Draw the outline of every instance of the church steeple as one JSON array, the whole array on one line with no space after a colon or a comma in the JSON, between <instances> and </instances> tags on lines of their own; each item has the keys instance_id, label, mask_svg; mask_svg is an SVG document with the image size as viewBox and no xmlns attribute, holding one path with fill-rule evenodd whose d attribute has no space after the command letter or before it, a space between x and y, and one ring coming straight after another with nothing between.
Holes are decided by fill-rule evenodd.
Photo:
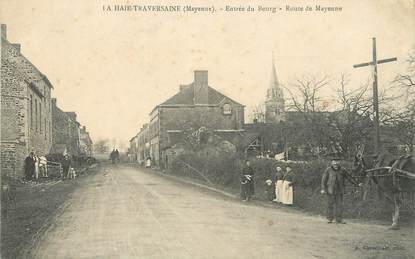
<instances>
[{"instance_id":1,"label":"church steeple","mask_svg":"<svg viewBox=\"0 0 415 259\"><path fill-rule=\"evenodd\" d=\"M284 97L282 89L280 83L278 79L277 74L274 58L272 56L272 63L271 78L269 86L267 90L265 106L266 110L265 115L265 119L266 123L277 123L281 121L285 120L285 116Z\"/></svg>"},{"instance_id":2,"label":"church steeple","mask_svg":"<svg viewBox=\"0 0 415 259\"><path fill-rule=\"evenodd\" d=\"M274 58L272 58L272 65L271 80L271 86L274 85L279 85L279 83L276 71L275 65Z\"/></svg>"}]
</instances>

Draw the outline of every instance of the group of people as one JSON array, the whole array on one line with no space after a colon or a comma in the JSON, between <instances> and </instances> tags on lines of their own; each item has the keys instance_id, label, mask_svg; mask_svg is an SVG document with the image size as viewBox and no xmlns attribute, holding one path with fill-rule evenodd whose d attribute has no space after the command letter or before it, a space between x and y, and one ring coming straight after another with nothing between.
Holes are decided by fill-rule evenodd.
<instances>
[{"instance_id":1,"label":"group of people","mask_svg":"<svg viewBox=\"0 0 415 259\"><path fill-rule=\"evenodd\" d=\"M28 156L25 158L24 165L25 179L29 181L32 180L38 180L42 177L48 177L48 168L47 166L48 162L46 156L38 156L33 153L35 152L30 152ZM71 165L71 160L68 154L63 156L63 160L59 162L61 162L62 169L60 172L60 178L71 177Z\"/></svg>"},{"instance_id":2,"label":"group of people","mask_svg":"<svg viewBox=\"0 0 415 259\"><path fill-rule=\"evenodd\" d=\"M47 162L46 157L42 156L38 156L33 153L35 152L30 152L30 153L25 159L24 164L24 168L25 176L26 180L37 180L41 177L48 177L47 168Z\"/></svg>"},{"instance_id":3,"label":"group of people","mask_svg":"<svg viewBox=\"0 0 415 259\"><path fill-rule=\"evenodd\" d=\"M344 224L343 217L343 198L345 191L345 181L347 180L353 183L351 177L347 171L341 167L339 157L332 157L331 163L323 173L321 180L321 193L327 195L327 222L332 223L335 219L335 223ZM276 166L273 173L274 179L270 179L266 180L266 188L267 198L271 201L288 205L292 205L294 201L294 196L295 176L291 167L287 165L285 173L280 166ZM241 186L241 199L244 201L249 201L254 194L254 171L250 164L250 160L246 160L245 166L243 167L240 180Z\"/></svg>"},{"instance_id":4,"label":"group of people","mask_svg":"<svg viewBox=\"0 0 415 259\"><path fill-rule=\"evenodd\" d=\"M113 149L111 153L110 154L110 160L111 160L114 165L115 163L120 161L120 154L118 150L119 149Z\"/></svg>"},{"instance_id":5,"label":"group of people","mask_svg":"<svg viewBox=\"0 0 415 259\"><path fill-rule=\"evenodd\" d=\"M268 195L268 199L278 203L281 203L287 205L293 205L294 190L293 185L294 187L294 173L289 165L286 169L285 173L280 166L275 167L274 177L273 182L271 179L271 185L269 184L270 182L267 183L268 189L267 191Z\"/></svg>"}]
</instances>

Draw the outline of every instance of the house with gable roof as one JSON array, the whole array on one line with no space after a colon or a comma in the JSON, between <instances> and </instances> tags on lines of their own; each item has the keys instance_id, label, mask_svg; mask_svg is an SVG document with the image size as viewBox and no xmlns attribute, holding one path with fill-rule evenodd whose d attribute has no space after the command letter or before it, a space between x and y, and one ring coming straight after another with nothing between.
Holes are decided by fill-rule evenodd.
<instances>
[{"instance_id":1,"label":"house with gable roof","mask_svg":"<svg viewBox=\"0 0 415 259\"><path fill-rule=\"evenodd\" d=\"M30 151L39 156L43 156L48 154L52 145L52 120L51 93L53 86L45 75L22 54L20 44L10 42L7 37L7 28L5 24L1 24L1 113L1 171L2 175L15 176L22 176L23 172L23 161Z\"/></svg>"},{"instance_id":2,"label":"house with gable roof","mask_svg":"<svg viewBox=\"0 0 415 259\"><path fill-rule=\"evenodd\" d=\"M185 131L195 131L201 128L205 128L211 131L220 132L244 132L244 110L245 106L219 92L209 85L208 80L208 71L204 70L198 70L194 72L194 81L188 85L181 85L178 93L173 96L164 102L154 107L150 114L150 120L145 138L141 143L147 143L149 150L149 154L155 165L162 167L166 163L166 150L174 145L177 141L177 135L181 135ZM140 138L140 132L137 137Z\"/></svg>"}]
</instances>

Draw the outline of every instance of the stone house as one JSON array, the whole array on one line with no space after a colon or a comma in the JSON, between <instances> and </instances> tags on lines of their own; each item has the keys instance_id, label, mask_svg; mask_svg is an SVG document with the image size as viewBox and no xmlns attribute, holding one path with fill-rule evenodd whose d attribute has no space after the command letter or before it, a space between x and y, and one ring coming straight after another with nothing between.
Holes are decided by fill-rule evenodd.
<instances>
[{"instance_id":1,"label":"stone house","mask_svg":"<svg viewBox=\"0 0 415 259\"><path fill-rule=\"evenodd\" d=\"M79 144L80 150L80 154L86 156L92 156L93 148L93 143L88 131L87 131L85 126L82 126L80 129L80 140Z\"/></svg>"},{"instance_id":2,"label":"stone house","mask_svg":"<svg viewBox=\"0 0 415 259\"><path fill-rule=\"evenodd\" d=\"M199 70L194 72L194 82L188 85L181 85L179 92L164 102L154 107L150 114L150 121L149 125L143 128L138 135L139 140L137 149L142 153L140 159L144 157L148 154L155 165L164 168L167 159L166 150L175 144L172 136L178 133L195 130L203 127L209 130L234 132L243 131L244 121L244 106L219 92L208 84L208 71L203 71Z\"/></svg>"},{"instance_id":3,"label":"stone house","mask_svg":"<svg viewBox=\"0 0 415 259\"><path fill-rule=\"evenodd\" d=\"M24 160L29 152L33 152L37 155L42 156L48 154L52 145L52 121L51 92L53 87L46 76L41 72L22 54L20 44L10 43L7 37L7 27L3 23L1 26L1 169L2 175L19 176L23 175Z\"/></svg>"},{"instance_id":4,"label":"stone house","mask_svg":"<svg viewBox=\"0 0 415 259\"><path fill-rule=\"evenodd\" d=\"M77 120L77 116L75 112L65 112L60 109L57 105L57 101L54 97L52 100L52 109L53 131L52 129L53 137L53 145L51 153L56 153L58 149L54 147L65 145L68 154L72 156L77 156L81 154L81 133L80 124Z\"/></svg>"},{"instance_id":5,"label":"stone house","mask_svg":"<svg viewBox=\"0 0 415 259\"><path fill-rule=\"evenodd\" d=\"M147 123L142 126L142 127L139 132L130 142L130 147L133 153L135 153L134 157L134 161L139 163L143 163L149 156L150 158L150 141L149 128L149 124Z\"/></svg>"},{"instance_id":6,"label":"stone house","mask_svg":"<svg viewBox=\"0 0 415 259\"><path fill-rule=\"evenodd\" d=\"M137 134L129 140L128 156L129 162L138 162L138 155L137 144L138 134Z\"/></svg>"}]
</instances>

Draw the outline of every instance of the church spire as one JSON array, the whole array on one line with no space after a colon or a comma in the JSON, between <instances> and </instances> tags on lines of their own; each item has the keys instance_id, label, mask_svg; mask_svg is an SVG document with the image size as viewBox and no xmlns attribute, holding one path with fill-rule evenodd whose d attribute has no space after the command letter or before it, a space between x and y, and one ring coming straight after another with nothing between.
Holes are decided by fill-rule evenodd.
<instances>
[{"instance_id":1,"label":"church spire","mask_svg":"<svg viewBox=\"0 0 415 259\"><path fill-rule=\"evenodd\" d=\"M282 89L277 76L276 68L274 58L274 53L272 53L272 63L271 80L267 92L265 106L265 123L277 123L285 120L285 112L284 97Z\"/></svg>"},{"instance_id":2,"label":"church spire","mask_svg":"<svg viewBox=\"0 0 415 259\"><path fill-rule=\"evenodd\" d=\"M279 86L279 83L276 71L275 63L274 59L274 55L272 51L272 66L271 77L270 88L275 88L273 87Z\"/></svg>"}]
</instances>

